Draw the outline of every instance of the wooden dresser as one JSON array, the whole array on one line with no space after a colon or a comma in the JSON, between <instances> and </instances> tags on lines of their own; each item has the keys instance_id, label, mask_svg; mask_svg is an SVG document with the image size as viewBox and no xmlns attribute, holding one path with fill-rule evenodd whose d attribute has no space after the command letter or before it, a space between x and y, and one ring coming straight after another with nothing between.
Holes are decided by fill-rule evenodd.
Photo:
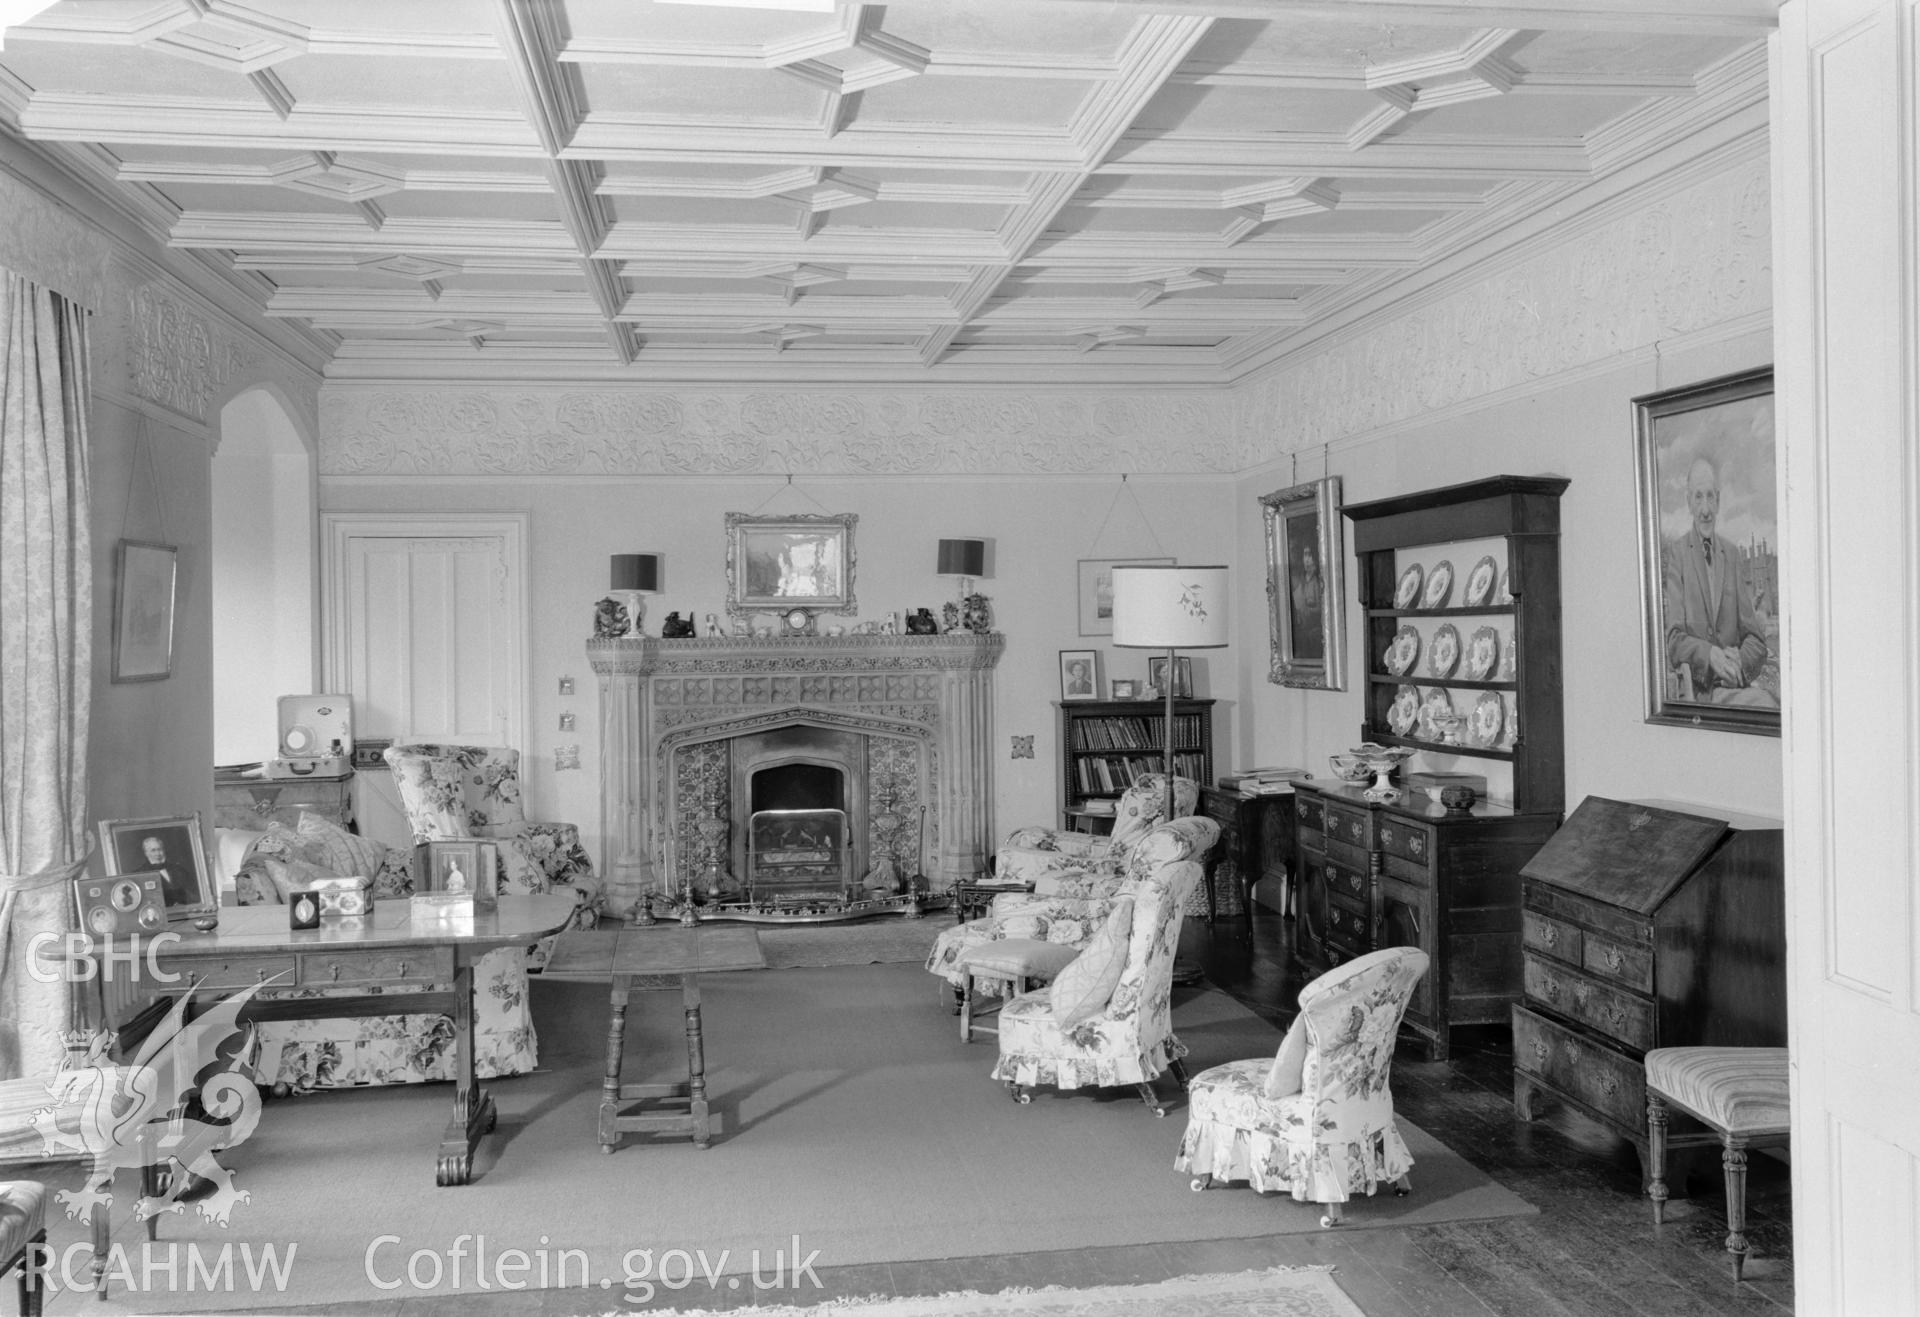
<instances>
[{"instance_id":1,"label":"wooden dresser","mask_svg":"<svg viewBox=\"0 0 1920 1317\"><path fill-rule=\"evenodd\" d=\"M1319 971L1382 947L1411 946L1427 951L1432 963L1409 1004L1403 1023L1427 1041L1430 1056L1443 1060L1450 1052L1450 1031L1455 1025L1505 1023L1520 992L1520 871L1559 823L1556 815L1524 814L1482 800L1469 811L1449 811L1408 793L1395 803L1369 803L1358 786L1319 780L1295 784L1296 847L1301 886L1296 946L1309 969Z\"/></svg>"},{"instance_id":2,"label":"wooden dresser","mask_svg":"<svg viewBox=\"0 0 1920 1317\"><path fill-rule=\"evenodd\" d=\"M1644 1169L1647 1150L1644 1054L1655 1047L1696 1046L1786 1046L1783 832L1779 823L1662 802L1631 803L1589 796L1523 870L1524 1001L1513 1008L1515 1115L1530 1121L1540 1093L1557 1096L1636 1144Z\"/></svg>"},{"instance_id":3,"label":"wooden dresser","mask_svg":"<svg viewBox=\"0 0 1920 1317\"><path fill-rule=\"evenodd\" d=\"M302 811L318 815L350 829L354 826L352 772L335 776L275 779L245 778L216 772L214 792L214 827L258 831L274 820L294 828Z\"/></svg>"}]
</instances>

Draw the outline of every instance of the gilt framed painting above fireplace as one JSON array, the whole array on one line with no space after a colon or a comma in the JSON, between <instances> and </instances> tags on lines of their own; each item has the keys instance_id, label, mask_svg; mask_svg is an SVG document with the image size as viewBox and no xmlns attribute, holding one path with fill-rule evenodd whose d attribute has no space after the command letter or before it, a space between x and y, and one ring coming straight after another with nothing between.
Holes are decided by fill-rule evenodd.
<instances>
[{"instance_id":1,"label":"gilt framed painting above fireplace","mask_svg":"<svg viewBox=\"0 0 1920 1317\"><path fill-rule=\"evenodd\" d=\"M858 514L798 514L772 518L728 512L726 569L729 615L786 611L797 607L840 614L856 613L854 575L856 562L853 535Z\"/></svg>"}]
</instances>

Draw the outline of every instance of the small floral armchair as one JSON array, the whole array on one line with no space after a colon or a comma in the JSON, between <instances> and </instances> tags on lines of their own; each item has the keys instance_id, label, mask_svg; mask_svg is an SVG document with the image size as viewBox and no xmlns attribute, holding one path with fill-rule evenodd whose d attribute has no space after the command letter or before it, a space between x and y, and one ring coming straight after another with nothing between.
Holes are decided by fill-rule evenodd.
<instances>
[{"instance_id":1,"label":"small floral armchair","mask_svg":"<svg viewBox=\"0 0 1920 1317\"><path fill-rule=\"evenodd\" d=\"M1416 985L1429 967L1426 952L1399 946L1370 953L1320 976L1300 991L1300 1012L1276 1056L1231 1062L1196 1075L1189 1088L1189 1120L1175 1168L1191 1173L1196 1191L1224 1181L1247 1180L1259 1193L1286 1188L1294 1200L1323 1203L1322 1227L1339 1223L1344 1202L1354 1193L1373 1194L1381 1181L1393 1181L1399 1194L1411 1192L1407 1173L1414 1162L1395 1124L1389 1076L1399 1024Z\"/></svg>"},{"instance_id":2,"label":"small floral armchair","mask_svg":"<svg viewBox=\"0 0 1920 1317\"><path fill-rule=\"evenodd\" d=\"M592 927L606 895L581 844L576 824L527 821L524 817L519 779L520 752L509 748L418 743L393 745L383 751L417 842L473 837L498 841L501 893L536 894L571 887L579 910L575 924Z\"/></svg>"},{"instance_id":3,"label":"small floral armchair","mask_svg":"<svg viewBox=\"0 0 1920 1317\"><path fill-rule=\"evenodd\" d=\"M956 992L964 988L966 973L959 963L962 954L979 943L1019 937L1079 948L1098 931L1132 878L1153 866L1146 857L1137 869L1131 863L1136 846L1129 851L1105 891L1093 896L1043 896L1016 891L995 896L988 916L944 930L936 940L925 967L951 985ZM1203 861L1218 835L1218 825L1211 820L1188 816L1154 830L1166 833L1151 852L1155 856ZM987 979L976 986L986 996L1000 996L1004 984Z\"/></svg>"},{"instance_id":4,"label":"small floral armchair","mask_svg":"<svg viewBox=\"0 0 1920 1317\"><path fill-rule=\"evenodd\" d=\"M1003 1081L1017 1102L1030 1102L1029 1085L1046 1084L1062 1089L1133 1084L1156 1117L1165 1114L1150 1081L1171 1067L1184 1088L1185 1073L1179 1059L1188 1052L1171 1031L1171 994L1174 959L1187 898L1202 879L1205 856L1218 837L1219 825L1210 818L1184 818L1155 827L1129 849L1123 894L1132 896L1133 912L1123 968L1105 1006L1074 1024L1064 1025L1055 1016L1052 990L1044 989L1014 997L999 1013L999 1058L992 1076Z\"/></svg>"},{"instance_id":5,"label":"small floral armchair","mask_svg":"<svg viewBox=\"0 0 1920 1317\"><path fill-rule=\"evenodd\" d=\"M1107 837L1034 825L1015 830L994 857L995 880L1010 883L1034 882L1034 896L1110 896L1119 885L1128 849L1162 820L1165 810L1166 776L1154 773L1141 776L1118 797L1113 828ZM1174 817L1192 816L1198 803L1198 785L1190 779L1175 777Z\"/></svg>"}]
</instances>

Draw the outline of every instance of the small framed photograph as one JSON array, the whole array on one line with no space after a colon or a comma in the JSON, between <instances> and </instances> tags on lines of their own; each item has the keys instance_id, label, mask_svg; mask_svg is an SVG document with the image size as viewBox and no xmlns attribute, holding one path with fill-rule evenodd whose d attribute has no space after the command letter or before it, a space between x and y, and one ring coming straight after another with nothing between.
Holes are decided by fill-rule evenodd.
<instances>
[{"instance_id":1,"label":"small framed photograph","mask_svg":"<svg viewBox=\"0 0 1920 1317\"><path fill-rule=\"evenodd\" d=\"M96 826L108 875L158 874L168 920L215 914L219 905L204 852L199 813L184 816L125 820L100 820Z\"/></svg>"},{"instance_id":2,"label":"small framed photograph","mask_svg":"<svg viewBox=\"0 0 1920 1317\"><path fill-rule=\"evenodd\" d=\"M1077 588L1079 634L1083 636L1113 635L1113 617L1112 572L1114 567L1125 565L1174 565L1175 559L1171 557L1133 558L1079 560Z\"/></svg>"},{"instance_id":3,"label":"small framed photograph","mask_svg":"<svg viewBox=\"0 0 1920 1317\"><path fill-rule=\"evenodd\" d=\"M1185 656L1176 656L1175 681L1174 695L1178 698L1191 698L1193 694L1192 658ZM1148 659L1148 686L1163 697L1166 690L1166 658L1162 656Z\"/></svg>"},{"instance_id":4,"label":"small framed photograph","mask_svg":"<svg viewBox=\"0 0 1920 1317\"><path fill-rule=\"evenodd\" d=\"M498 883L497 843L489 839L463 838L427 841L416 845L412 869L413 891L416 895L432 894L471 895L476 909L492 909L497 907Z\"/></svg>"},{"instance_id":5,"label":"small framed photograph","mask_svg":"<svg viewBox=\"0 0 1920 1317\"><path fill-rule=\"evenodd\" d=\"M1110 684L1110 699L1117 701L1130 701L1138 698L1139 684L1136 679L1111 679Z\"/></svg>"},{"instance_id":6,"label":"small framed photograph","mask_svg":"<svg viewBox=\"0 0 1920 1317\"><path fill-rule=\"evenodd\" d=\"M1059 651L1059 663L1062 701L1095 700L1099 698L1100 686L1098 652L1094 650Z\"/></svg>"},{"instance_id":7,"label":"small framed photograph","mask_svg":"<svg viewBox=\"0 0 1920 1317\"><path fill-rule=\"evenodd\" d=\"M121 539L117 547L111 680L115 683L164 680L170 677L173 663L177 553L175 546Z\"/></svg>"}]
</instances>

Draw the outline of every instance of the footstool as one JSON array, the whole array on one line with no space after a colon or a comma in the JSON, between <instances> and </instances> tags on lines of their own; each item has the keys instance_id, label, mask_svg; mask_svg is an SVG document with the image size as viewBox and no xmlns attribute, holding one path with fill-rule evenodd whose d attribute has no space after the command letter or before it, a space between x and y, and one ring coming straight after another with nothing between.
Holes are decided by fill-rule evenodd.
<instances>
[{"instance_id":1,"label":"footstool","mask_svg":"<svg viewBox=\"0 0 1920 1317\"><path fill-rule=\"evenodd\" d=\"M1033 939L1005 938L976 944L960 954L953 963L964 975L960 996L960 1035L963 1042L971 1041L976 978L1007 982L1009 997L1024 993L1031 984L1050 981L1079 954L1080 948Z\"/></svg>"},{"instance_id":2,"label":"footstool","mask_svg":"<svg viewBox=\"0 0 1920 1317\"><path fill-rule=\"evenodd\" d=\"M1733 1279L1740 1282L1749 1245L1744 1233L1748 1147L1785 1146L1789 1138L1789 1055L1785 1048L1679 1047L1655 1049L1644 1056L1648 1105L1650 1185L1655 1224L1662 1223L1668 1191L1665 1180L1669 1105L1679 1108L1713 1129L1722 1140L1728 1229L1726 1248L1733 1256Z\"/></svg>"},{"instance_id":3,"label":"footstool","mask_svg":"<svg viewBox=\"0 0 1920 1317\"><path fill-rule=\"evenodd\" d=\"M34 1181L0 1181L0 1276L19 1269L19 1309L22 1317L38 1317L42 1310L42 1273L38 1268L43 1264L46 1236L44 1221L45 1185ZM37 1249L41 1257L33 1256Z\"/></svg>"}]
</instances>

